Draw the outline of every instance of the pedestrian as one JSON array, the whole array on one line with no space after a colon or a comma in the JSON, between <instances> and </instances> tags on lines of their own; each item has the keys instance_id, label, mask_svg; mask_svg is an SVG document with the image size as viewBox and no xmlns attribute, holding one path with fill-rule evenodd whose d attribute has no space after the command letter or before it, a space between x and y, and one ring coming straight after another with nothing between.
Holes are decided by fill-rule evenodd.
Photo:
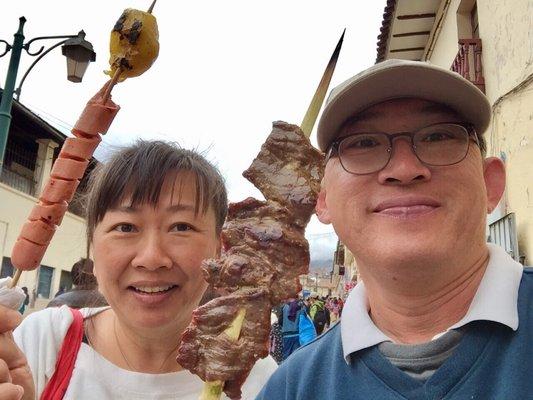
<instances>
[{"instance_id":1,"label":"pedestrian","mask_svg":"<svg viewBox=\"0 0 533 400\"><path fill-rule=\"evenodd\" d=\"M6 307L0 307L0 333L8 333L0 336L0 399L14 389L13 384L23 386L26 399L161 399L198 399L204 385L200 378L183 369L175 362L181 334L191 321L193 311L198 305L207 286L201 268L202 260L216 257L220 251L221 231L227 211L227 198L223 180L218 171L199 154L168 143L141 141L118 152L106 163L97 167L90 180L87 201L87 235L99 289L110 307L75 310L66 307L50 308L29 315L14 332L14 342L9 332L19 322ZM253 398L277 364L269 356L255 365L243 386L243 398Z\"/></svg>"},{"instance_id":2,"label":"pedestrian","mask_svg":"<svg viewBox=\"0 0 533 400\"><path fill-rule=\"evenodd\" d=\"M304 308L302 307L301 311L298 318L299 318L298 328L299 336L299 345L303 346L315 339L317 337L317 333L313 321Z\"/></svg>"},{"instance_id":3,"label":"pedestrian","mask_svg":"<svg viewBox=\"0 0 533 400\"><path fill-rule=\"evenodd\" d=\"M269 336L269 353L278 365L283 361L283 340L281 328L282 318L282 311L283 305L273 307L272 314L271 330Z\"/></svg>"},{"instance_id":4,"label":"pedestrian","mask_svg":"<svg viewBox=\"0 0 533 400\"><path fill-rule=\"evenodd\" d=\"M321 222L332 224L340 240L354 256L361 279L351 292L345 304L341 321L316 340L301 349L275 372L257 399L295 400L350 399L527 399L532 395L533 341L533 270L516 262L500 247L486 243L487 214L493 211L502 197L505 185L505 167L499 158L486 156L485 134L491 118L491 105L483 93L459 74L424 62L389 60L377 64L347 80L332 91L318 125L318 145L327 154L325 172L317 204L317 216Z\"/></svg>"},{"instance_id":5,"label":"pedestrian","mask_svg":"<svg viewBox=\"0 0 533 400\"><path fill-rule=\"evenodd\" d=\"M48 303L47 307L59 307L63 305L78 309L89 307L100 307L108 305L106 300L97 289L97 284L96 279L93 274L93 262L89 259L82 258L72 266L71 271L72 282L74 286L71 290L65 292L57 296Z\"/></svg>"},{"instance_id":6,"label":"pedestrian","mask_svg":"<svg viewBox=\"0 0 533 400\"><path fill-rule=\"evenodd\" d=\"M330 300L330 309L329 307L331 323L332 324L339 319L340 307L339 303L336 297Z\"/></svg>"},{"instance_id":7,"label":"pedestrian","mask_svg":"<svg viewBox=\"0 0 533 400\"><path fill-rule=\"evenodd\" d=\"M59 290L55 293L54 298L55 298L61 295L66 292L66 290L65 286L60 286Z\"/></svg>"},{"instance_id":8,"label":"pedestrian","mask_svg":"<svg viewBox=\"0 0 533 400\"><path fill-rule=\"evenodd\" d=\"M325 305L326 299L322 300L315 294L311 299L312 304L310 308L310 316L313 321L317 335L321 335L326 328L331 324L329 311Z\"/></svg>"},{"instance_id":9,"label":"pedestrian","mask_svg":"<svg viewBox=\"0 0 533 400\"><path fill-rule=\"evenodd\" d=\"M339 310L338 315L339 313L339 319L342 315L342 311L344 306L344 302L342 298L339 298L338 303Z\"/></svg>"},{"instance_id":10,"label":"pedestrian","mask_svg":"<svg viewBox=\"0 0 533 400\"><path fill-rule=\"evenodd\" d=\"M302 312L299 301L295 299L291 299L286 303L285 303L282 309L281 329L282 335L282 360L286 360L292 353L300 347L299 336L299 317Z\"/></svg>"},{"instance_id":11,"label":"pedestrian","mask_svg":"<svg viewBox=\"0 0 533 400\"><path fill-rule=\"evenodd\" d=\"M24 314L25 310L28 305L30 300L28 290L28 288L24 286L24 287L21 288L25 295L25 299L22 304L18 311L22 315Z\"/></svg>"}]
</instances>

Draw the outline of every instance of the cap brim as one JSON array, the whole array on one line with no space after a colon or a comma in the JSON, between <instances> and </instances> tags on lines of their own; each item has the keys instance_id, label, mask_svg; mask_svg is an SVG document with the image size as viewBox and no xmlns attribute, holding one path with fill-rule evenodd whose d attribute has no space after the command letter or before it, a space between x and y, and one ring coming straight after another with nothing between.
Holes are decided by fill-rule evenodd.
<instances>
[{"instance_id":1,"label":"cap brim","mask_svg":"<svg viewBox=\"0 0 533 400\"><path fill-rule=\"evenodd\" d=\"M331 91L330 99L323 112L319 123L317 132L319 148L323 151L327 150L330 144L334 139L343 123L349 118L373 105L392 99L409 97L418 98L446 105L455 111L475 127L477 134L483 134L490 123L491 107L485 95L474 85L456 73L427 63L404 61L396 65L385 65L389 62L383 62L384 66L380 69L380 64L346 81Z\"/></svg>"}]
</instances>

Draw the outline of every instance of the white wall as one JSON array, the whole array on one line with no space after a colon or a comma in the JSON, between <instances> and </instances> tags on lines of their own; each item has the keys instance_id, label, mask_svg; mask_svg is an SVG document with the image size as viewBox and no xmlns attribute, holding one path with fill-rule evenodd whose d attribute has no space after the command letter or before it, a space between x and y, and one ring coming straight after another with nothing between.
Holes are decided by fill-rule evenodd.
<instances>
[{"instance_id":1,"label":"white wall","mask_svg":"<svg viewBox=\"0 0 533 400\"><path fill-rule=\"evenodd\" d=\"M71 213L67 213L50 244L41 264L54 268L50 295L51 299L59 288L61 270L70 271L73 264L81 258L86 257L85 220ZM16 190L0 182L0 257L10 257L12 248L31 209L37 200L33 197ZM27 286L30 292L37 286L37 271L29 271L22 274L19 286ZM41 299L36 302L36 308L42 308L48 303L49 299Z\"/></svg>"}]
</instances>

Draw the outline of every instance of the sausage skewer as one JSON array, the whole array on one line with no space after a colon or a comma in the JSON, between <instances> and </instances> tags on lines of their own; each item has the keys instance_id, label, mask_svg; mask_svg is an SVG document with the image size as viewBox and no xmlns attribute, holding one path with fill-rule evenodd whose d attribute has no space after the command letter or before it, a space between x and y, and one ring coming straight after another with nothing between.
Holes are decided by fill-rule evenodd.
<instances>
[{"instance_id":1,"label":"sausage skewer","mask_svg":"<svg viewBox=\"0 0 533 400\"><path fill-rule=\"evenodd\" d=\"M120 107L109 98L105 102L103 96L108 91L112 81L108 81L100 90L87 104L83 112L72 130L73 138L69 138L65 141L57 159L53 166L50 177L39 197L39 201L32 209L27 221L23 226L12 252L11 262L17 268L17 272L13 279L12 286L16 285L22 271L35 269L39 266L49 244L57 228L61 223L70 202L84 174L90 159L101 140L100 134L105 134L109 128Z\"/></svg>"}]
</instances>

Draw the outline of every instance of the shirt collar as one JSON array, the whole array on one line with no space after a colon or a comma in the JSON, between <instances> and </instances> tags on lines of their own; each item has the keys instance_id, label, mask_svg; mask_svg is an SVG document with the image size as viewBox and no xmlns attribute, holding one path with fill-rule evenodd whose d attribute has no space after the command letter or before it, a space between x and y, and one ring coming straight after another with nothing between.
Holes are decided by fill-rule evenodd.
<instances>
[{"instance_id":1,"label":"shirt collar","mask_svg":"<svg viewBox=\"0 0 533 400\"><path fill-rule=\"evenodd\" d=\"M518 292L523 270L523 266L511 258L501 247L488 243L489 255L489 260L486 270L468 311L462 319L448 329L455 329L477 320L485 320L497 322L505 325L516 331L518 327L518 311L517 306ZM364 283L360 282L352 290L347 299L343 310L341 328L341 337L345 362L350 363L350 354L386 341L393 341L377 328L368 314L368 302Z\"/></svg>"}]
</instances>

